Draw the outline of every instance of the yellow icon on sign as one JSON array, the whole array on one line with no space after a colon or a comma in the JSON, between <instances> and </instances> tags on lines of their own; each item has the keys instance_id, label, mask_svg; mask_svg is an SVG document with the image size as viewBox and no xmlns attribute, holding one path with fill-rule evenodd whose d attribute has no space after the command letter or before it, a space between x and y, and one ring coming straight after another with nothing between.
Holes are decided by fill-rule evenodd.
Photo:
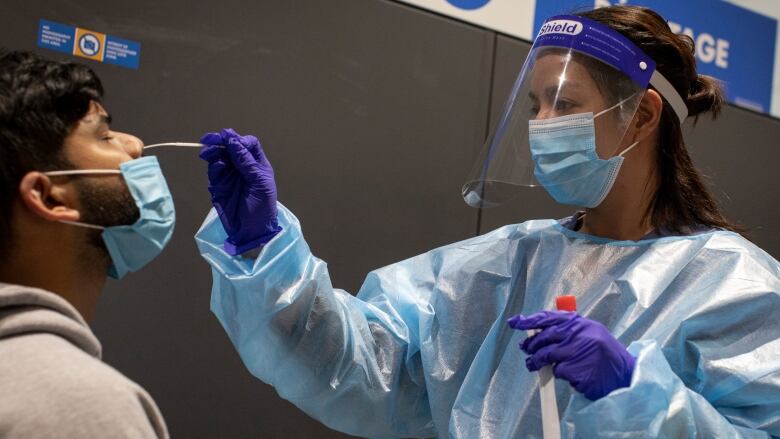
<instances>
[{"instance_id":1,"label":"yellow icon on sign","mask_svg":"<svg viewBox=\"0 0 780 439\"><path fill-rule=\"evenodd\" d=\"M74 47L74 55L102 62L104 57L106 36L105 34L99 33L84 29L76 28L75 42Z\"/></svg>"}]
</instances>

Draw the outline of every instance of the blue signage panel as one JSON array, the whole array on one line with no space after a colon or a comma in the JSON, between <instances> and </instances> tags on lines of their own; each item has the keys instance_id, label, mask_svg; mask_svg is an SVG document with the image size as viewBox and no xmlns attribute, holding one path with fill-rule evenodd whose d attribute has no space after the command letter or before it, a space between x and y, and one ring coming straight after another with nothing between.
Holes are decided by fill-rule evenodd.
<instances>
[{"instance_id":1,"label":"blue signage panel","mask_svg":"<svg viewBox=\"0 0 780 439\"><path fill-rule=\"evenodd\" d=\"M96 61L134 69L139 68L141 46L138 42L132 41L77 27L40 19L39 24L37 42L38 46L44 48L78 56Z\"/></svg>"},{"instance_id":2,"label":"blue signage panel","mask_svg":"<svg viewBox=\"0 0 780 439\"><path fill-rule=\"evenodd\" d=\"M109 35L106 39L104 62L134 69L138 69L140 57L140 44L136 42L122 39Z\"/></svg>"},{"instance_id":3,"label":"blue signage panel","mask_svg":"<svg viewBox=\"0 0 780 439\"><path fill-rule=\"evenodd\" d=\"M656 11L666 19L674 32L688 35L694 40L698 72L716 77L725 84L727 100L733 104L761 112L770 112L771 104L777 24L777 20L721 0L630 0L615 3L646 6ZM590 9L608 4L608 0L537 0L534 22L534 37L546 18L555 15Z\"/></svg>"},{"instance_id":4,"label":"blue signage panel","mask_svg":"<svg viewBox=\"0 0 780 439\"><path fill-rule=\"evenodd\" d=\"M40 20L39 24L37 44L40 47L64 53L73 54L73 47L76 30L75 26L70 26L45 20Z\"/></svg>"}]
</instances>

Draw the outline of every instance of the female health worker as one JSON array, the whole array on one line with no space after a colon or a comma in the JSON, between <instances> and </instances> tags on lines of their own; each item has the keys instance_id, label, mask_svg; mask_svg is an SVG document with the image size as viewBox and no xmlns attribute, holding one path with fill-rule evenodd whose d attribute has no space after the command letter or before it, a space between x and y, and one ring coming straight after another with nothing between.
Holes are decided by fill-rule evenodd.
<instances>
[{"instance_id":1,"label":"female health worker","mask_svg":"<svg viewBox=\"0 0 780 439\"><path fill-rule=\"evenodd\" d=\"M537 369L552 364L564 437L780 437L780 264L741 236L722 214L692 165L682 137L681 124L686 118L719 111L723 98L715 80L696 73L692 40L673 34L662 17L643 7L616 6L573 15L552 17L543 25L512 91L498 127L462 192L467 203L481 208L508 201L518 187L541 185L560 203L586 208L565 220L536 220L504 227L475 238L449 245L369 273L356 297L332 287L326 264L311 254L295 215L278 203L272 169L256 138L228 130L204 135L201 156L208 162L209 186L214 206L196 237L200 251L213 269L212 308L250 371L310 415L338 431L369 437L439 437L492 438L541 437ZM577 296L578 314L550 311L560 293ZM529 338L526 330L542 330Z\"/></svg>"}]
</instances>

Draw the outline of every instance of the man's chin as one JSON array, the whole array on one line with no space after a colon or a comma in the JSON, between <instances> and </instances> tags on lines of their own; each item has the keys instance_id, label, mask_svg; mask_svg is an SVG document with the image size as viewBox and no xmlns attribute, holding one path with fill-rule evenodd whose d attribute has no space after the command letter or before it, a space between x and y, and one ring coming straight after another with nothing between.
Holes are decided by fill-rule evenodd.
<instances>
[{"instance_id":1,"label":"man's chin","mask_svg":"<svg viewBox=\"0 0 780 439\"><path fill-rule=\"evenodd\" d=\"M110 227L134 224L141 215L132 196L124 183L118 184L108 184L98 179L91 180L86 177L78 181L76 185L78 191L82 217L80 221L89 224ZM85 251L85 260L106 272L110 266L111 258L102 236L104 231L92 229L88 231L87 240L88 247Z\"/></svg>"},{"instance_id":2,"label":"man's chin","mask_svg":"<svg viewBox=\"0 0 780 439\"><path fill-rule=\"evenodd\" d=\"M121 185L109 184L102 184L82 179L77 184L82 217L81 222L107 227L127 225L133 225L140 217L140 213L135 201L123 181Z\"/></svg>"}]
</instances>

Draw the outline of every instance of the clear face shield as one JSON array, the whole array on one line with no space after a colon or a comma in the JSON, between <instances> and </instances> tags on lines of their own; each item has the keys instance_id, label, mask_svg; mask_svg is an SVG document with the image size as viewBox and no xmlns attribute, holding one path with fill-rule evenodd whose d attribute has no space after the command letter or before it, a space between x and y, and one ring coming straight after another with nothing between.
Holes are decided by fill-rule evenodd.
<instances>
[{"instance_id":1,"label":"clear face shield","mask_svg":"<svg viewBox=\"0 0 780 439\"><path fill-rule=\"evenodd\" d=\"M559 16L548 20L543 26L516 81L495 131L487 141L463 189L464 200L472 207L493 207L513 199L522 187L543 186L558 200L550 188L572 186L592 180L592 165L582 166L586 161L603 163L621 161L620 156L636 143L629 128L654 72L655 63L623 36L603 25L581 17ZM574 196L573 202L558 201L567 204L579 204L578 199L594 198Z\"/></svg>"}]
</instances>

